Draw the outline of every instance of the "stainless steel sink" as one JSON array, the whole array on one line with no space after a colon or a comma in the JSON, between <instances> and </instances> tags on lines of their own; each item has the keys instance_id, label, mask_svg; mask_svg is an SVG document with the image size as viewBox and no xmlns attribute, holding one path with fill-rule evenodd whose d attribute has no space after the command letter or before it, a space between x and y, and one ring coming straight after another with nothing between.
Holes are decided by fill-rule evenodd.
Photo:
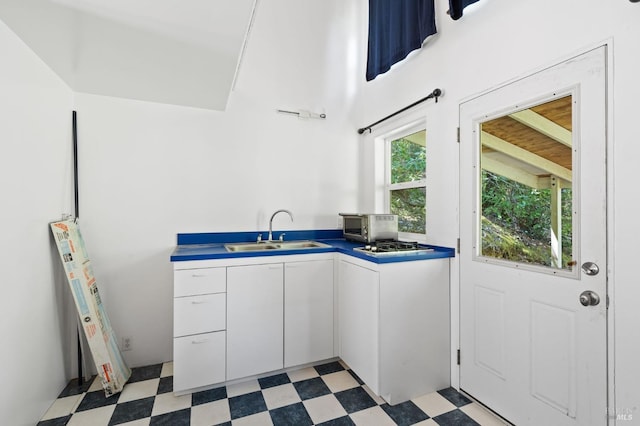
<instances>
[{"instance_id":1,"label":"stainless steel sink","mask_svg":"<svg viewBox=\"0 0 640 426\"><path fill-rule=\"evenodd\" d=\"M225 244L225 249L230 252L247 252L279 250L296 250L301 249L324 248L330 247L329 245L315 241L307 240L303 240L299 241L284 241L252 243L241 243Z\"/></svg>"}]
</instances>

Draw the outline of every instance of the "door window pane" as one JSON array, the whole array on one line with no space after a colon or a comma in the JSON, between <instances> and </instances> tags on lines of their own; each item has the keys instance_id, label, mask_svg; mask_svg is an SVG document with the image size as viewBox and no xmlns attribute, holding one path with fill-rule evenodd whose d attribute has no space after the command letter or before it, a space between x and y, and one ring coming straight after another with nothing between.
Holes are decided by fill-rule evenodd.
<instances>
[{"instance_id":1,"label":"door window pane","mask_svg":"<svg viewBox=\"0 0 640 426\"><path fill-rule=\"evenodd\" d=\"M481 156L480 255L510 261L566 269L572 269L573 242L572 143L571 127L572 121L572 100L571 95L482 123L480 128Z\"/></svg>"}]
</instances>

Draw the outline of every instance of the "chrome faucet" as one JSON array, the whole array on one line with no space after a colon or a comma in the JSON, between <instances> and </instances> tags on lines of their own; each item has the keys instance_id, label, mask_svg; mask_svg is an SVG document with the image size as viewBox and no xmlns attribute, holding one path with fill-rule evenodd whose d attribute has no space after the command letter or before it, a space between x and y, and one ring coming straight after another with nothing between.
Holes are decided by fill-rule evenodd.
<instances>
[{"instance_id":1,"label":"chrome faucet","mask_svg":"<svg viewBox=\"0 0 640 426\"><path fill-rule=\"evenodd\" d=\"M293 221L293 217L292 213L288 210L284 209L280 209L280 210L275 211L272 215L269 222L269 228L268 241L273 241L272 230L272 223L274 218L277 214L282 212L286 213L290 216L292 223Z\"/></svg>"}]
</instances>

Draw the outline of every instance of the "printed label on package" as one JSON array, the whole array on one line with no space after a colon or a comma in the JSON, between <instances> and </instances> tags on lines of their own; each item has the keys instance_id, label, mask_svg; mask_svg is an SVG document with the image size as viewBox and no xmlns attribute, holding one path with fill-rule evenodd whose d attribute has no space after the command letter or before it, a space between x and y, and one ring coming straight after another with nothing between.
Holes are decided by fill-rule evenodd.
<instances>
[{"instance_id":1,"label":"printed label on package","mask_svg":"<svg viewBox=\"0 0 640 426\"><path fill-rule=\"evenodd\" d=\"M127 367L117 346L114 333L101 300L91 264L87 252L85 244L76 221L71 220L50 223L51 228L75 303L78 313L83 324L83 329L101 381L107 397L122 391L124 385L131 375L131 370Z\"/></svg>"}]
</instances>

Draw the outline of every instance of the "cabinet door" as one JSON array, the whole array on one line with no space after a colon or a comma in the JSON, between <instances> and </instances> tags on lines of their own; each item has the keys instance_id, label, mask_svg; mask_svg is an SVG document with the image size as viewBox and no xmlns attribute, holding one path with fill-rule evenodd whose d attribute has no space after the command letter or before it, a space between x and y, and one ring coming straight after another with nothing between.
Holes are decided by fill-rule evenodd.
<instances>
[{"instance_id":1,"label":"cabinet door","mask_svg":"<svg viewBox=\"0 0 640 426\"><path fill-rule=\"evenodd\" d=\"M283 368L283 264L272 264L270 265L258 265L229 267L227 273L227 381Z\"/></svg>"},{"instance_id":2,"label":"cabinet door","mask_svg":"<svg viewBox=\"0 0 640 426\"><path fill-rule=\"evenodd\" d=\"M339 278L339 329L340 357L375 393L379 394L379 342L378 338L379 326L379 273L345 261L340 261Z\"/></svg>"},{"instance_id":3,"label":"cabinet door","mask_svg":"<svg viewBox=\"0 0 640 426\"><path fill-rule=\"evenodd\" d=\"M319 260L315 261L285 263L284 312L284 366L289 367L326 359L333 357L333 305L334 301L333 292L333 260Z\"/></svg>"},{"instance_id":4,"label":"cabinet door","mask_svg":"<svg viewBox=\"0 0 640 426\"><path fill-rule=\"evenodd\" d=\"M174 364L173 391L178 392L218 383L225 382L225 331L174 338Z\"/></svg>"}]
</instances>

